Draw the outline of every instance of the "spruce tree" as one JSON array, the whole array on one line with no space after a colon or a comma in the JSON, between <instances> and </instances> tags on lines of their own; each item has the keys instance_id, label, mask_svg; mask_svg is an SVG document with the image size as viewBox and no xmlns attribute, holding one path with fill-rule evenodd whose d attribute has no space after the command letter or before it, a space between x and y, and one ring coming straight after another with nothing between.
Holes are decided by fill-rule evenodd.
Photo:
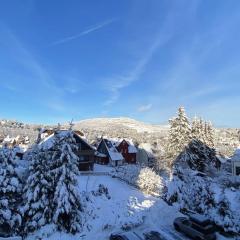
<instances>
[{"instance_id":1,"label":"spruce tree","mask_svg":"<svg viewBox=\"0 0 240 240\"><path fill-rule=\"evenodd\" d=\"M74 234L81 230L81 214L82 208L79 194L77 188L77 181L78 169L77 165L78 159L76 153L78 149L76 142L73 136L73 132L70 130L65 132L65 134L56 133L56 142L54 152L52 159L53 166L51 171L54 176L54 185L53 208L54 213L53 218L53 222L57 225L59 230L63 230Z\"/></svg>"},{"instance_id":2,"label":"spruce tree","mask_svg":"<svg viewBox=\"0 0 240 240\"><path fill-rule=\"evenodd\" d=\"M47 224L51 222L52 215L52 211L51 206L53 196L53 180L50 174L50 163L48 162L49 156L48 150L44 152L42 151L37 152L35 147L35 151L32 156L31 163L29 170L30 171L25 188L26 201L24 208L24 216L25 224L24 231L25 233L32 232Z\"/></svg>"},{"instance_id":3,"label":"spruce tree","mask_svg":"<svg viewBox=\"0 0 240 240\"><path fill-rule=\"evenodd\" d=\"M180 107L178 110L178 116L170 120L169 121L170 125L170 129L168 143L168 155L173 158L177 156L184 148L187 145L191 139L191 129L189 121L185 113L184 107Z\"/></svg>"},{"instance_id":4,"label":"spruce tree","mask_svg":"<svg viewBox=\"0 0 240 240\"><path fill-rule=\"evenodd\" d=\"M206 122L205 126L206 130L204 131L206 131L206 135L207 145L210 147L214 147L214 130L211 122Z\"/></svg>"},{"instance_id":5,"label":"spruce tree","mask_svg":"<svg viewBox=\"0 0 240 240\"><path fill-rule=\"evenodd\" d=\"M16 171L15 155L14 152L6 147L3 147L0 151L0 160L1 164L0 173L0 225L4 226L5 230L9 231L13 234L18 232L22 219L21 214L19 210L19 205L21 204L22 184L20 179Z\"/></svg>"},{"instance_id":6,"label":"spruce tree","mask_svg":"<svg viewBox=\"0 0 240 240\"><path fill-rule=\"evenodd\" d=\"M207 138L206 140L205 127L205 123L203 119L201 118L200 117L200 121L199 125L200 131L198 132L200 132L198 140L199 140L203 143L206 144Z\"/></svg>"},{"instance_id":7,"label":"spruce tree","mask_svg":"<svg viewBox=\"0 0 240 240\"><path fill-rule=\"evenodd\" d=\"M195 116L192 122L191 130L192 134L192 138L194 139L201 140L202 138L202 129L201 122L200 118L198 118Z\"/></svg>"},{"instance_id":8,"label":"spruce tree","mask_svg":"<svg viewBox=\"0 0 240 240\"><path fill-rule=\"evenodd\" d=\"M206 167L215 166L216 164L217 159L215 149L209 147L205 144L199 140L195 139L193 139L180 155L178 157L176 162L179 163L187 163L190 168L194 170L197 170L203 172L206 170Z\"/></svg>"}]
</instances>

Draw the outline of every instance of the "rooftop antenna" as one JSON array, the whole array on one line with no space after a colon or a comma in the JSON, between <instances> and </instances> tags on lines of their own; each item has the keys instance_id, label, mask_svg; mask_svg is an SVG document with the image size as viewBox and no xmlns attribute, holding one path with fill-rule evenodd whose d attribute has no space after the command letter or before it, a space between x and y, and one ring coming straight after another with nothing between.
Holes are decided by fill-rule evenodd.
<instances>
[{"instance_id":1,"label":"rooftop antenna","mask_svg":"<svg viewBox=\"0 0 240 240\"><path fill-rule=\"evenodd\" d=\"M73 119L69 122L69 130L72 130L73 126L74 126Z\"/></svg>"}]
</instances>

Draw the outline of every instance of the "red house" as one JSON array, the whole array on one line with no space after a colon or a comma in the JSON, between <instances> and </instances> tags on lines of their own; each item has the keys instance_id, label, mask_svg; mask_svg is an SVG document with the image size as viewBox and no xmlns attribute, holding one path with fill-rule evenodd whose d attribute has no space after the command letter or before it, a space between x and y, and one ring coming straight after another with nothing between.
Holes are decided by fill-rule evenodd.
<instances>
[{"instance_id":1,"label":"red house","mask_svg":"<svg viewBox=\"0 0 240 240\"><path fill-rule=\"evenodd\" d=\"M116 147L118 151L122 154L124 158L126 163L131 164L136 164L136 159L137 149L133 144L128 141L124 139L118 143L116 143Z\"/></svg>"}]
</instances>

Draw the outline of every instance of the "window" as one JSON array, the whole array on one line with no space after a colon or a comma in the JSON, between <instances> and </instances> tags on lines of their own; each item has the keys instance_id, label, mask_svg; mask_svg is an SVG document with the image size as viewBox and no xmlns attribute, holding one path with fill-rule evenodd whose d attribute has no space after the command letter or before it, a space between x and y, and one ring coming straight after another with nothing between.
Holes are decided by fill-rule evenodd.
<instances>
[{"instance_id":1,"label":"window","mask_svg":"<svg viewBox=\"0 0 240 240\"><path fill-rule=\"evenodd\" d=\"M236 166L235 169L235 171L237 176L240 176L240 166Z\"/></svg>"}]
</instances>

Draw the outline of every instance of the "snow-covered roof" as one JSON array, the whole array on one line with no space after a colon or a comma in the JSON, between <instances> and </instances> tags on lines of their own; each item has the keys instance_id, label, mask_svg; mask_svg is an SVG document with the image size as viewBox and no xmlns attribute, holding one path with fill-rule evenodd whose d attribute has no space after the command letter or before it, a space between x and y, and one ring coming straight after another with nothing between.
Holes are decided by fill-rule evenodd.
<instances>
[{"instance_id":1,"label":"snow-covered roof","mask_svg":"<svg viewBox=\"0 0 240 240\"><path fill-rule=\"evenodd\" d=\"M56 140L54 136L54 134L52 134L42 140L39 144L39 148L44 149L42 150L47 150L53 147L55 143L55 139Z\"/></svg>"},{"instance_id":2,"label":"snow-covered roof","mask_svg":"<svg viewBox=\"0 0 240 240\"><path fill-rule=\"evenodd\" d=\"M108 140L109 139L104 139L105 144L108 151L110 157L112 161L124 160L122 159L124 159L121 153L120 154L114 145L113 145L112 141Z\"/></svg>"},{"instance_id":3,"label":"snow-covered roof","mask_svg":"<svg viewBox=\"0 0 240 240\"><path fill-rule=\"evenodd\" d=\"M138 152L137 148L133 145L129 144L128 149L129 153L137 153Z\"/></svg>"},{"instance_id":4,"label":"snow-covered roof","mask_svg":"<svg viewBox=\"0 0 240 240\"><path fill-rule=\"evenodd\" d=\"M39 143L39 147L43 149L44 150L51 149L54 145L56 141L56 137L54 133L52 133L52 134L45 138ZM70 130L60 130L58 131L58 135L61 139L62 138L66 137L69 133ZM89 144L86 140L87 139L85 139L77 134L73 131L73 134L78 137L92 149L95 150L94 147Z\"/></svg>"},{"instance_id":5,"label":"snow-covered roof","mask_svg":"<svg viewBox=\"0 0 240 240\"><path fill-rule=\"evenodd\" d=\"M128 147L128 152L131 153L137 153L138 151L134 144L132 140L122 138L120 139L110 139L110 140L115 147L117 147L124 141L126 141L127 142L129 146Z\"/></svg>"},{"instance_id":6,"label":"snow-covered roof","mask_svg":"<svg viewBox=\"0 0 240 240\"><path fill-rule=\"evenodd\" d=\"M139 148L143 149L146 153L149 159L150 158L155 158L154 154L153 153L151 144L147 143L143 143L139 145Z\"/></svg>"},{"instance_id":7,"label":"snow-covered roof","mask_svg":"<svg viewBox=\"0 0 240 240\"><path fill-rule=\"evenodd\" d=\"M232 161L240 161L240 145L235 151L235 152L232 158L231 157Z\"/></svg>"}]
</instances>

